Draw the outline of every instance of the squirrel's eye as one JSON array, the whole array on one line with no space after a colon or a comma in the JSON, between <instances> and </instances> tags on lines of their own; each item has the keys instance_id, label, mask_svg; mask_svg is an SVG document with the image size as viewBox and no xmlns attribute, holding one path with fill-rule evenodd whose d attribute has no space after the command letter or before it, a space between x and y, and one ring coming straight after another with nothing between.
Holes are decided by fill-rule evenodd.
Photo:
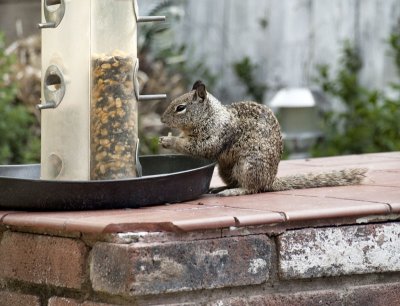
<instances>
[{"instance_id":1,"label":"squirrel's eye","mask_svg":"<svg viewBox=\"0 0 400 306\"><path fill-rule=\"evenodd\" d=\"M176 108L176 112L182 112L186 109L186 105L182 104L180 106L179 104Z\"/></svg>"}]
</instances>

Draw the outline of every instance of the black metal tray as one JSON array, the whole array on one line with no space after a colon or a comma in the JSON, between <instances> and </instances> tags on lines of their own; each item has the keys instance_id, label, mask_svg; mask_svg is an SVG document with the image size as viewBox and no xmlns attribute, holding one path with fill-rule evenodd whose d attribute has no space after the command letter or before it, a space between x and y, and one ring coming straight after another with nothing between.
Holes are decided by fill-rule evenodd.
<instances>
[{"instance_id":1,"label":"black metal tray","mask_svg":"<svg viewBox=\"0 0 400 306\"><path fill-rule=\"evenodd\" d=\"M208 191L210 182L215 164L207 160L194 158L182 155L157 155L139 157L143 170L143 177L119 180L87 181L52 181L40 179L40 165L36 164L30 165L14 165L0 166L0 209L15 210L86 210L101 209L134 208L159 204L180 202L194 199Z\"/></svg>"}]
</instances>

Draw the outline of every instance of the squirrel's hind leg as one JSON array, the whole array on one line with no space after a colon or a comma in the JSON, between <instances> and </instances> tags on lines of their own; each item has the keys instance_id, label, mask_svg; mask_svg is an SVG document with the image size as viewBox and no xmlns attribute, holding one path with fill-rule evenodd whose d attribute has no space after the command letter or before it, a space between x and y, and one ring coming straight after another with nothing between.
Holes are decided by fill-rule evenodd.
<instances>
[{"instance_id":1,"label":"squirrel's hind leg","mask_svg":"<svg viewBox=\"0 0 400 306\"><path fill-rule=\"evenodd\" d=\"M239 162L232 167L220 167L220 175L228 186L225 190L219 191L216 196L235 196L252 194L267 191L272 184L276 171L273 171L268 163L259 158L255 158L251 156L240 159Z\"/></svg>"},{"instance_id":2,"label":"squirrel's hind leg","mask_svg":"<svg viewBox=\"0 0 400 306\"><path fill-rule=\"evenodd\" d=\"M239 194L253 194L267 191L272 183L276 172L270 164L266 161L261 158L254 158L254 154L240 160L237 165L233 168L232 174L238 182L238 187L244 190Z\"/></svg>"}]
</instances>

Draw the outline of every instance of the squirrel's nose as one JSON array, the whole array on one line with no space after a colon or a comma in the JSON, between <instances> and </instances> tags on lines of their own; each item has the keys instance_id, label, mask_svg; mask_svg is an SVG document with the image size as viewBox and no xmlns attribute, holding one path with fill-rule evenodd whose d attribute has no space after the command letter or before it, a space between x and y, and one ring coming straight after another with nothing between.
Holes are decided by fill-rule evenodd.
<instances>
[{"instance_id":1,"label":"squirrel's nose","mask_svg":"<svg viewBox=\"0 0 400 306\"><path fill-rule=\"evenodd\" d=\"M161 122L164 123L165 123L165 121L164 116L161 116Z\"/></svg>"}]
</instances>

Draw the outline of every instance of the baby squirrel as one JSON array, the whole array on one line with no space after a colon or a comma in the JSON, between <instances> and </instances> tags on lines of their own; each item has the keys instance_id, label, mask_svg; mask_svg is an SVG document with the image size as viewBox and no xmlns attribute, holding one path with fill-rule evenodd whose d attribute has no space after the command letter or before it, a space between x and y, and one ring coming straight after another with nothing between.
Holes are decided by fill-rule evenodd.
<instances>
[{"instance_id":1,"label":"baby squirrel","mask_svg":"<svg viewBox=\"0 0 400 306\"><path fill-rule=\"evenodd\" d=\"M171 128L176 128L182 131L180 137L168 136L160 137L159 142L165 148L174 150L180 153L201 157L217 161L220 176L227 186L211 191L221 196L228 196L250 194L262 192L330 186L336 186L356 184L361 182L367 170L362 168L348 169L317 174L312 173L280 177L276 176L283 149L283 142L279 123L271 110L267 107L254 102L238 102L225 106L207 91L205 85L200 81L196 81L191 91L179 97L172 101L162 116L161 121Z\"/></svg>"}]
</instances>

